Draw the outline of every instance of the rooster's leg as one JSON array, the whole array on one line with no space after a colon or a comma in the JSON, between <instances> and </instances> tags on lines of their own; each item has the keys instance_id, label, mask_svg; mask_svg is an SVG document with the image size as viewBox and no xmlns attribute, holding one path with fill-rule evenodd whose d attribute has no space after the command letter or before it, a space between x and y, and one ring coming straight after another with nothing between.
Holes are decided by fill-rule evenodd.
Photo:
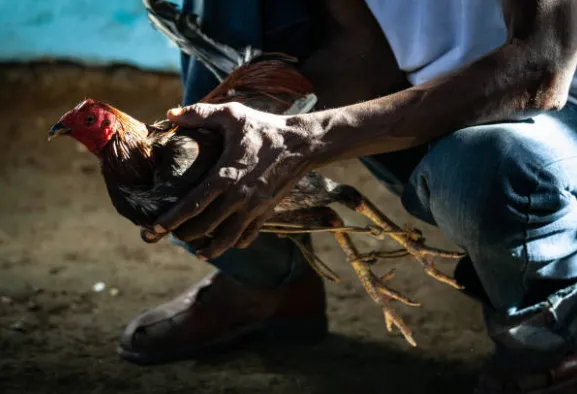
<instances>
[{"instance_id":1,"label":"rooster's leg","mask_svg":"<svg viewBox=\"0 0 577 394\"><path fill-rule=\"evenodd\" d=\"M392 305L392 299L397 300L409 306L419 306L420 304L413 302L397 292L388 288L385 283L394 276L394 271L391 271L387 274L378 278L370 268L370 263L363 260L348 234L344 233L334 233L335 238L347 256L349 261L369 296L382 308L387 330L391 332L393 326L397 327L405 338L412 346L416 346L416 343L412 336L412 332L395 310Z\"/></svg>"},{"instance_id":2,"label":"rooster's leg","mask_svg":"<svg viewBox=\"0 0 577 394\"><path fill-rule=\"evenodd\" d=\"M393 326L397 327L411 345L416 346L411 331L392 306L392 301L396 300L410 306L419 306L420 304L414 302L397 292L387 287L385 282L394 277L393 271L379 278L371 269L371 262L361 256L348 233L337 232L333 234L368 294L374 302L378 304L382 309L388 331L391 331ZM317 207L281 213L274 218L274 222L297 223L327 227L338 227L343 226L343 221L335 211L327 207ZM320 273L318 267L314 269Z\"/></svg>"},{"instance_id":3,"label":"rooster's leg","mask_svg":"<svg viewBox=\"0 0 577 394\"><path fill-rule=\"evenodd\" d=\"M455 259L463 257L462 253L446 251L426 246L420 233L416 230L403 230L392 221L364 196L351 186L340 186L338 201L351 209L365 216L377 225L383 230L383 234L374 234L378 237L382 237L389 236L403 247L408 253L414 257L422 264L424 272L432 277L457 289L463 288L452 278L437 269L434 262L434 257L448 258ZM375 257L381 257L378 252L373 252ZM369 253L368 258L372 257ZM382 257L386 257L386 253Z\"/></svg>"}]
</instances>

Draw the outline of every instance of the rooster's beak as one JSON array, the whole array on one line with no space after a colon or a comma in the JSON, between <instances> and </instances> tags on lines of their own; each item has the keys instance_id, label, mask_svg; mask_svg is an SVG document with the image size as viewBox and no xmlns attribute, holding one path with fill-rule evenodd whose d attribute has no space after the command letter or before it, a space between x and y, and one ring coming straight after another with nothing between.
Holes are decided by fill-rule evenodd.
<instances>
[{"instance_id":1,"label":"rooster's beak","mask_svg":"<svg viewBox=\"0 0 577 394\"><path fill-rule=\"evenodd\" d=\"M71 129L64 126L60 122L53 125L48 134L48 141L50 141L55 138L59 136L69 134L71 130Z\"/></svg>"}]
</instances>

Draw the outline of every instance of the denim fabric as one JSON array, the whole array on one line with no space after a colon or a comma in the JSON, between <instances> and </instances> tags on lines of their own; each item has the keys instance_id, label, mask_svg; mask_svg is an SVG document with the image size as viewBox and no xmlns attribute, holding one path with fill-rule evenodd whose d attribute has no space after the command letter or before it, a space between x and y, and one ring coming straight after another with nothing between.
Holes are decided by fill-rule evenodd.
<instances>
[{"instance_id":1,"label":"denim fabric","mask_svg":"<svg viewBox=\"0 0 577 394\"><path fill-rule=\"evenodd\" d=\"M485 312L489 333L502 351L504 360L517 359L516 363L535 365L561 356L570 349L576 350L577 326L577 180L577 108L569 103L561 112L540 115L527 121L485 125L459 130L431 145L428 152L413 172L402 194L402 201L408 212L420 219L438 226L445 235L469 254L460 264L472 266L457 269L457 279L465 284L473 283L468 291L485 303Z\"/></svg>"},{"instance_id":2,"label":"denim fabric","mask_svg":"<svg viewBox=\"0 0 577 394\"><path fill-rule=\"evenodd\" d=\"M292 241L286 238L280 238L273 234L263 233L246 249L231 249L217 258L208 262L223 272L241 282L252 286L263 287L276 287L284 283L291 282L310 269L308 262L304 259L300 251ZM194 254L195 250L184 242L171 237L171 241L175 244ZM310 244L310 236L299 236L300 241L306 244Z\"/></svg>"},{"instance_id":3,"label":"denim fabric","mask_svg":"<svg viewBox=\"0 0 577 394\"><path fill-rule=\"evenodd\" d=\"M544 363L575 348L577 326L577 231L577 110L569 103L562 112L543 114L527 121L492 124L462 129L426 147L408 152L412 156L399 167L394 155L381 155L362 159L372 173L402 198L402 202L409 213L440 228L448 238L468 252L468 256L457 267L456 278L467 286L466 292L484 303L489 334L495 341L504 361L531 364ZM263 14L268 7L256 7L258 1L242 0L204 1L203 27L208 34L226 43L260 46L268 46L270 50L306 54L310 48L299 48L308 41L302 39L310 15L302 4L295 7L303 12L289 13ZM294 279L307 268L307 264L290 241L266 233L247 249L229 251L210 263L239 280L253 285L274 286ZM192 103L212 89L217 82L203 66L183 56L184 104ZM274 24L262 22L271 20L294 31L296 39L270 39L268 32L275 32ZM278 38L288 31L281 29ZM280 4L294 4L278 0ZM188 8L194 1L187 1Z\"/></svg>"}]
</instances>

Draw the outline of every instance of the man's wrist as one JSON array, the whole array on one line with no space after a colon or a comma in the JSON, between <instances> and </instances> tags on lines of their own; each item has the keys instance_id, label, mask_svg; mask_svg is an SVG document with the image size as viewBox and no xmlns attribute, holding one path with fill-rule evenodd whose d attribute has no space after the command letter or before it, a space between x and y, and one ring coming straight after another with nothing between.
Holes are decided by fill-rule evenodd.
<instances>
[{"instance_id":1,"label":"man's wrist","mask_svg":"<svg viewBox=\"0 0 577 394\"><path fill-rule=\"evenodd\" d=\"M306 146L303 151L310 163L312 169L320 167L338 159L338 152L334 149L340 145L339 140L345 133L340 133L339 131L342 121L342 116L338 113L343 109L335 110L331 109L317 112L292 116L287 120L287 124L300 130L306 142Z\"/></svg>"}]
</instances>

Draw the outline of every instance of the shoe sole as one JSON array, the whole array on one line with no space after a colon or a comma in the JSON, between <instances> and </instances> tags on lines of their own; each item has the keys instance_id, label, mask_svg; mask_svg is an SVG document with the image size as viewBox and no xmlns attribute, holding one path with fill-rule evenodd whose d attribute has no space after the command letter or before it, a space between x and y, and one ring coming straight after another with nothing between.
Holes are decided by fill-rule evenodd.
<instances>
[{"instance_id":1,"label":"shoe sole","mask_svg":"<svg viewBox=\"0 0 577 394\"><path fill-rule=\"evenodd\" d=\"M182 346L177 349L168 350L160 354L147 354L133 351L120 346L116 347L118 355L125 360L138 365L145 366L157 365L217 355L244 347L250 344L261 343L312 342L316 342L325 338L328 333L328 324L326 315L294 319L277 319L252 326L246 326L231 333L227 336L200 346Z\"/></svg>"}]
</instances>

